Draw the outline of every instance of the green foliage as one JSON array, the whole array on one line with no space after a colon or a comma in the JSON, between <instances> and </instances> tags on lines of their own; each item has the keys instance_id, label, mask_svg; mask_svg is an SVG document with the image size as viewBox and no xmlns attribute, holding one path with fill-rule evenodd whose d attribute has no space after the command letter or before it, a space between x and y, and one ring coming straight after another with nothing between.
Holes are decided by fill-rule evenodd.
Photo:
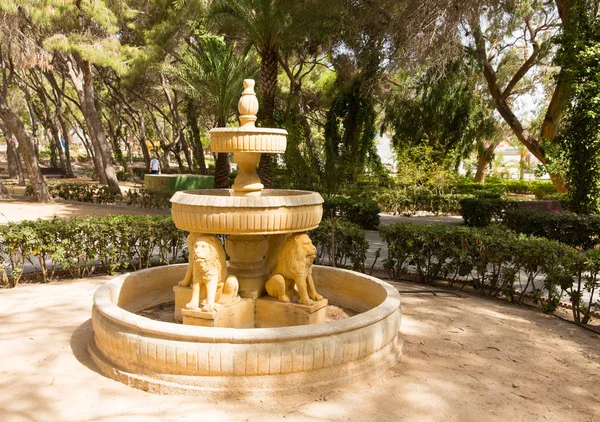
<instances>
[{"instance_id":1,"label":"green foliage","mask_svg":"<svg viewBox=\"0 0 600 422\"><path fill-rule=\"evenodd\" d=\"M589 321L590 310L597 309L600 304L592 299L600 286L598 279L600 272L600 254L596 249L581 255L574 248L556 241L531 236L519 235L500 227L481 228L457 227L442 225L432 225L426 226L402 223L381 228L381 236L388 245L388 257L383 263L393 279L397 279L407 274L415 274L420 281L430 283L438 279L445 279L453 283L462 282L489 296L503 295L510 301L515 300L515 285L520 286L521 294L518 301L522 302L525 291L532 291L534 300L544 311L551 312L556 309L564 292L569 294L579 316L578 322L585 323ZM591 294L589 301L585 304L581 301L583 290Z\"/></svg>"},{"instance_id":2,"label":"green foliage","mask_svg":"<svg viewBox=\"0 0 600 422\"><path fill-rule=\"evenodd\" d=\"M465 198L460 200L461 214L466 225L473 227L484 227L489 225L493 222L501 222L506 211L510 209L514 209L516 205L515 201L511 201L499 198Z\"/></svg>"},{"instance_id":3,"label":"green foliage","mask_svg":"<svg viewBox=\"0 0 600 422\"><path fill-rule=\"evenodd\" d=\"M127 204L136 207L151 209L156 209L167 210L171 208L170 198L173 196L173 192L167 191L156 191L143 188L137 189L129 189L127 196Z\"/></svg>"},{"instance_id":4,"label":"green foliage","mask_svg":"<svg viewBox=\"0 0 600 422\"><path fill-rule=\"evenodd\" d=\"M505 225L516 232L556 240L574 247L586 250L595 248L600 242L600 216L594 216L544 213L527 210L510 210L505 212L502 219Z\"/></svg>"},{"instance_id":5,"label":"green foliage","mask_svg":"<svg viewBox=\"0 0 600 422\"><path fill-rule=\"evenodd\" d=\"M377 202L371 199L363 198L355 198L337 195L335 196L325 196L325 200L323 204L323 213L324 219L335 217L347 220L357 225L361 228L367 230L375 230L378 228L380 219L379 214L380 211Z\"/></svg>"},{"instance_id":6,"label":"green foliage","mask_svg":"<svg viewBox=\"0 0 600 422\"><path fill-rule=\"evenodd\" d=\"M177 262L186 244L186 234L176 228L170 217L156 216L113 216L28 221L0 225L0 260L10 287L15 287L21 279L26 263L30 264L34 272L42 282L47 282L60 272L71 277L83 277L91 274L97 270L111 274L115 271L146 268L152 265L163 265Z\"/></svg>"},{"instance_id":7,"label":"green foliage","mask_svg":"<svg viewBox=\"0 0 600 422\"><path fill-rule=\"evenodd\" d=\"M367 169L373 172L381 171L382 166L375 147L376 125L375 127L376 115L372 102L361 93L360 84L354 81L350 86L342 88L333 101L327 114L325 126L325 176L327 193L331 194L335 193L345 186L354 184Z\"/></svg>"},{"instance_id":8,"label":"green foliage","mask_svg":"<svg viewBox=\"0 0 600 422\"><path fill-rule=\"evenodd\" d=\"M482 139L491 138L497 130L497 125L489 107L476 89L475 73L477 68L476 63L464 56L448 64L441 78L437 68L417 78L415 92L411 92L407 89L400 90L386 108L385 122L390 125L393 132L392 142L395 149L400 152L408 148L419 146L428 146L434 150L433 161L453 168L461 158L466 158L472 151L477 141Z\"/></svg>"},{"instance_id":9,"label":"green foliage","mask_svg":"<svg viewBox=\"0 0 600 422\"><path fill-rule=\"evenodd\" d=\"M111 204L116 203L122 200L122 195L120 191L117 191L108 186L79 183L55 183L53 184L48 184L48 191L53 198L60 198L66 200L104 204ZM31 196L33 192L31 185L27 185L25 192L26 195Z\"/></svg>"},{"instance_id":10,"label":"green foliage","mask_svg":"<svg viewBox=\"0 0 600 422\"><path fill-rule=\"evenodd\" d=\"M590 214L600 212L600 100L600 34L598 33L597 6L586 2L574 2L569 11L569 19L561 38L561 48L557 56L557 61L562 67L564 75L572 84L568 105L557 141L564 154L567 163L566 180L573 210L578 213Z\"/></svg>"},{"instance_id":11,"label":"green foliage","mask_svg":"<svg viewBox=\"0 0 600 422\"><path fill-rule=\"evenodd\" d=\"M357 225L347 221L340 220L336 220L333 227L330 220L325 220L320 223L319 227L309 232L308 233L313 243L317 247L319 261L322 262L325 257L328 257L330 264L334 266L346 266L349 262L353 270L365 272L365 267L366 253L369 247L369 243L366 239L364 231Z\"/></svg>"}]
</instances>

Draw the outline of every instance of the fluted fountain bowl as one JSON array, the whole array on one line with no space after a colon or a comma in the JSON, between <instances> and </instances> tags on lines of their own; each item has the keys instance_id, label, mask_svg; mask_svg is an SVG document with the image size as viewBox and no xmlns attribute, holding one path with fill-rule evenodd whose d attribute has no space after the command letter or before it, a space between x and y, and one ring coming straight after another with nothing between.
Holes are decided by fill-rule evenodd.
<instances>
[{"instance_id":1,"label":"fluted fountain bowl","mask_svg":"<svg viewBox=\"0 0 600 422\"><path fill-rule=\"evenodd\" d=\"M245 127L231 128L215 128L210 131L210 147L213 152L232 152L255 153L284 153L286 149L286 137L288 133L285 129L253 127Z\"/></svg>"},{"instance_id":2,"label":"fluted fountain bowl","mask_svg":"<svg viewBox=\"0 0 600 422\"><path fill-rule=\"evenodd\" d=\"M234 234L245 235L291 233L306 231L318 227L323 213L322 207L323 199L319 193L299 190L262 190L261 196L235 196L233 190L225 189L211 189L209 190L193 190L176 192L171 199L172 205L171 212L173 220L177 228L190 232L210 234Z\"/></svg>"}]
</instances>

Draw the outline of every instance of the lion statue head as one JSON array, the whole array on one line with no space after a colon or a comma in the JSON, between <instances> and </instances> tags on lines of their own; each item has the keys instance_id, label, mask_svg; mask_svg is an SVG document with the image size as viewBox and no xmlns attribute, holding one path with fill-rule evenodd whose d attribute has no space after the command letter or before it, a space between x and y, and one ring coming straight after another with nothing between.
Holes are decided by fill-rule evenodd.
<instances>
[{"instance_id":1,"label":"lion statue head","mask_svg":"<svg viewBox=\"0 0 600 422\"><path fill-rule=\"evenodd\" d=\"M306 277L309 273L313 263L316 257L317 251L310 238L306 233L297 233L288 237L284 243L279 254L279 260L273 273L278 273L290 278L301 276Z\"/></svg>"},{"instance_id":2,"label":"lion statue head","mask_svg":"<svg viewBox=\"0 0 600 422\"><path fill-rule=\"evenodd\" d=\"M212 272L217 271L218 281L224 279L227 273L225 252L221 242L216 236L190 233L187 239L189 254L189 262L205 273L212 270Z\"/></svg>"}]
</instances>

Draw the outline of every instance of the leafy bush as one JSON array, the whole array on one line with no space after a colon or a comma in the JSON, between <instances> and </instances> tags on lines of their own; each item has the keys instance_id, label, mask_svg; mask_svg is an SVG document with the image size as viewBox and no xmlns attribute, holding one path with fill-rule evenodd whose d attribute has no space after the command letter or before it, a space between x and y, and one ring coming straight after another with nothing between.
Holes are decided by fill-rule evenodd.
<instances>
[{"instance_id":1,"label":"leafy bush","mask_svg":"<svg viewBox=\"0 0 600 422\"><path fill-rule=\"evenodd\" d=\"M353 269L363 271L365 270L366 253L369 247L369 243L366 239L364 231L357 225L347 221L336 220L334 228L332 231L332 225L330 220L325 220L320 223L319 227L309 232L308 233L313 243L317 248L319 261L322 261L325 257L329 257L329 262L334 266L346 266L349 260Z\"/></svg>"},{"instance_id":2,"label":"leafy bush","mask_svg":"<svg viewBox=\"0 0 600 422\"><path fill-rule=\"evenodd\" d=\"M379 213L380 211L377 202L371 199L363 198L356 198L344 196L329 196L324 198L323 211L324 218L328 218L333 215L351 222L367 230L375 230L379 225L380 220Z\"/></svg>"},{"instance_id":3,"label":"leafy bush","mask_svg":"<svg viewBox=\"0 0 600 422\"><path fill-rule=\"evenodd\" d=\"M54 198L60 198L66 200L104 204L111 203L115 203L123 199L120 190L116 190L106 186L93 184L77 183L53 183L47 185L50 195ZM24 195L32 196L33 192L31 185L27 185Z\"/></svg>"},{"instance_id":4,"label":"leafy bush","mask_svg":"<svg viewBox=\"0 0 600 422\"><path fill-rule=\"evenodd\" d=\"M460 212L460 203L461 199L476 197L471 194L437 194L422 190L415 192L406 191L401 189L383 189L375 196L383 211L389 213L396 215L400 214L407 215L413 215L418 211L425 211L437 214L454 214ZM484 194L494 195L493 193L481 192Z\"/></svg>"},{"instance_id":5,"label":"leafy bush","mask_svg":"<svg viewBox=\"0 0 600 422\"><path fill-rule=\"evenodd\" d=\"M59 269L66 272L72 277L81 277L91 274L99 267L101 271L112 273L118 270L148 268L152 263L167 264L176 262L186 244L186 234L176 228L170 217L156 216L112 216L28 221L0 225L0 270L11 287L17 286L27 262L43 283L51 279ZM158 257L152 262L156 253Z\"/></svg>"},{"instance_id":6,"label":"leafy bush","mask_svg":"<svg viewBox=\"0 0 600 422\"><path fill-rule=\"evenodd\" d=\"M497 222L501 221L506 211L512 209L516 209L516 202L498 198L465 198L460 201L461 212L465 225L473 227L483 227L487 226L493 222Z\"/></svg>"},{"instance_id":7,"label":"leafy bush","mask_svg":"<svg viewBox=\"0 0 600 422\"><path fill-rule=\"evenodd\" d=\"M137 189L130 189L127 194L127 204L132 206L151 209L158 209L167 210L171 208L170 198L173 196L173 192L151 190L143 188Z\"/></svg>"},{"instance_id":8,"label":"leafy bush","mask_svg":"<svg viewBox=\"0 0 600 422\"><path fill-rule=\"evenodd\" d=\"M554 311L564 293L569 295L573 304L575 321L588 323L592 311L600 308L600 303L593 301L594 295L600 288L600 250L591 250L582 255L576 249L556 241L514 233L499 226L476 228L435 225L425 226L403 223L380 228L381 237L388 245L388 257L383 263L394 280L405 274L415 274L421 282L433 283L437 279L445 279L454 282L470 283L473 288L491 296L502 294L511 302L515 297L514 285L518 282L521 292L518 301L522 302L525 291L532 291L534 301L545 311ZM585 290L591 295L586 304L581 301Z\"/></svg>"},{"instance_id":9,"label":"leafy bush","mask_svg":"<svg viewBox=\"0 0 600 422\"><path fill-rule=\"evenodd\" d=\"M514 209L505 212L503 219L504 225L516 232L556 240L574 247L585 250L592 249L600 244L600 216L573 215L569 214L556 214Z\"/></svg>"}]
</instances>

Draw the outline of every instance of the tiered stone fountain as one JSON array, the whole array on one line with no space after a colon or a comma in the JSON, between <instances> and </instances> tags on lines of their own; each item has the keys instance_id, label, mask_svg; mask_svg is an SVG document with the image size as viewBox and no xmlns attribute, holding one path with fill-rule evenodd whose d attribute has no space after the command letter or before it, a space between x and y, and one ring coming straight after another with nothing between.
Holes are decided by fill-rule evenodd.
<instances>
[{"instance_id":1,"label":"tiered stone fountain","mask_svg":"<svg viewBox=\"0 0 600 422\"><path fill-rule=\"evenodd\" d=\"M316 192L286 190L265 190L255 171L261 153L281 153L285 151L287 131L281 129L257 128L254 124L258 107L252 80L246 80L239 104L240 127L211 129L211 149L216 152L233 152L239 171L232 190L201 190L177 192L172 198L172 216L177 228L188 231L189 263L149 269L121 276L99 288L95 295L92 316L94 335L89 348L95 362L104 374L132 386L154 392L192 394L310 390L328 387L374 375L395 364L401 354L402 342L398 332L401 320L400 296L393 287L375 278L347 270L311 265L317 253L305 232L318 226L322 216L322 197ZM174 300L174 322L155 321L135 314L141 310ZM326 323L328 301L357 312L355 316ZM217 235L227 235L224 249Z\"/></svg>"}]
</instances>

